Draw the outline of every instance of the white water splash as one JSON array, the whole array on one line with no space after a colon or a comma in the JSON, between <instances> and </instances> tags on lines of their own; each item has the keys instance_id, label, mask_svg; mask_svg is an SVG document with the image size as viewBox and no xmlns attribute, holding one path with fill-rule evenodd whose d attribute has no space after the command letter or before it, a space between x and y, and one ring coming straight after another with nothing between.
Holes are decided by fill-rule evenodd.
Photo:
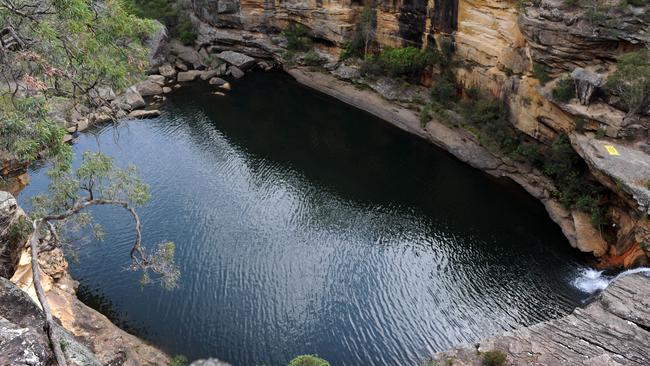
<instances>
[{"instance_id":1,"label":"white water splash","mask_svg":"<svg viewBox=\"0 0 650 366\"><path fill-rule=\"evenodd\" d=\"M620 278L636 273L650 273L650 268L638 268L632 269L622 272L615 276L604 275L603 271L599 271L591 268L581 268L578 275L572 282L573 286L586 293L592 294L598 291L604 290L610 283Z\"/></svg>"}]
</instances>

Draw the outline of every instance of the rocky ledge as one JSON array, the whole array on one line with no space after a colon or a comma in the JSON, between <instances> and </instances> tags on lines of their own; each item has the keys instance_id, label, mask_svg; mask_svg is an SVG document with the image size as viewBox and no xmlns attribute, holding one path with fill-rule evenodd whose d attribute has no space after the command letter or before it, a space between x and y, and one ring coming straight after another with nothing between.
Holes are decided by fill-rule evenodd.
<instances>
[{"instance_id":1,"label":"rocky ledge","mask_svg":"<svg viewBox=\"0 0 650 366\"><path fill-rule=\"evenodd\" d=\"M650 365L650 350L647 345L650 335L650 279L646 274L636 273L616 280L584 308L578 308L571 314L565 317L542 323L483 340L474 345L466 345L435 354L432 363L442 365L484 365L487 354L497 352L506 356L505 365Z\"/></svg>"}]
</instances>

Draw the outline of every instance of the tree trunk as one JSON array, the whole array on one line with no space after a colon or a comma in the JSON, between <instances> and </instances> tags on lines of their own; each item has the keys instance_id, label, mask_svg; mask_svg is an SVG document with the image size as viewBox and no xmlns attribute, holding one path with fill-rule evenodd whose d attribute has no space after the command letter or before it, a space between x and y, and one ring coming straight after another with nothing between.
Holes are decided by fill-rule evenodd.
<instances>
[{"instance_id":1,"label":"tree trunk","mask_svg":"<svg viewBox=\"0 0 650 366\"><path fill-rule=\"evenodd\" d=\"M39 243L38 236L43 222L40 219L37 224L34 224L34 232L30 238L31 258L31 265L34 288L45 315L46 321L44 328L47 334L55 355L56 361L59 366L66 366L67 364L61 345L54 332L55 325L45 293L40 280L40 272L38 260L38 247Z\"/></svg>"}]
</instances>

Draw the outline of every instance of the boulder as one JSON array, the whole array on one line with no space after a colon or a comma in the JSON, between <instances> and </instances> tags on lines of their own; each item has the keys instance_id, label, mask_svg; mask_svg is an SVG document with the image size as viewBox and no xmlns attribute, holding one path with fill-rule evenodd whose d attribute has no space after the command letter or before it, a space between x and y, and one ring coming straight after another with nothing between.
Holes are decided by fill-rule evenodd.
<instances>
[{"instance_id":1,"label":"boulder","mask_svg":"<svg viewBox=\"0 0 650 366\"><path fill-rule=\"evenodd\" d=\"M264 71L268 71L272 70L274 66L272 63L265 61L261 61L256 65L258 65L260 69Z\"/></svg>"},{"instance_id":2,"label":"boulder","mask_svg":"<svg viewBox=\"0 0 650 366\"><path fill-rule=\"evenodd\" d=\"M169 43L169 51L176 56L185 63L191 65L195 68L197 68L202 65L200 55L196 50L191 47L183 45L180 41L174 40Z\"/></svg>"},{"instance_id":3,"label":"boulder","mask_svg":"<svg viewBox=\"0 0 650 366\"><path fill-rule=\"evenodd\" d=\"M113 118L111 114L109 114L101 112L96 112L98 113L91 113L89 117L91 122L94 123L105 123L113 120Z\"/></svg>"},{"instance_id":4,"label":"boulder","mask_svg":"<svg viewBox=\"0 0 650 366\"><path fill-rule=\"evenodd\" d=\"M163 76L167 78L172 78L176 75L176 71L174 67L168 63L165 63L158 68L158 72Z\"/></svg>"},{"instance_id":5,"label":"boulder","mask_svg":"<svg viewBox=\"0 0 650 366\"><path fill-rule=\"evenodd\" d=\"M341 79L346 80L351 80L360 77L360 72L358 68L349 66L344 64L341 64L337 69L332 72L332 74Z\"/></svg>"},{"instance_id":6,"label":"boulder","mask_svg":"<svg viewBox=\"0 0 650 366\"><path fill-rule=\"evenodd\" d=\"M131 105L128 104L119 100L116 100L111 102L111 107L115 110L123 110L128 112L128 111L132 110L132 109Z\"/></svg>"},{"instance_id":7,"label":"boulder","mask_svg":"<svg viewBox=\"0 0 650 366\"><path fill-rule=\"evenodd\" d=\"M225 93L219 91L215 91L211 93L214 95L219 96L225 96Z\"/></svg>"},{"instance_id":8,"label":"boulder","mask_svg":"<svg viewBox=\"0 0 650 366\"><path fill-rule=\"evenodd\" d=\"M116 119L121 119L127 117L127 113L125 111L120 109L116 113L115 111L115 115Z\"/></svg>"},{"instance_id":9,"label":"boulder","mask_svg":"<svg viewBox=\"0 0 650 366\"><path fill-rule=\"evenodd\" d=\"M157 95L162 93L162 89L161 85L156 82L150 80L146 80L137 84L136 87L137 90L141 96L148 96Z\"/></svg>"},{"instance_id":10,"label":"boulder","mask_svg":"<svg viewBox=\"0 0 650 366\"><path fill-rule=\"evenodd\" d=\"M128 88L124 95L124 102L129 105L133 109L143 108L146 104L144 100L141 95L136 88L132 86L133 87Z\"/></svg>"},{"instance_id":11,"label":"boulder","mask_svg":"<svg viewBox=\"0 0 650 366\"><path fill-rule=\"evenodd\" d=\"M200 79L203 80L208 80L214 77L219 75L219 70L215 69L211 70L209 70L203 71L200 75Z\"/></svg>"},{"instance_id":12,"label":"boulder","mask_svg":"<svg viewBox=\"0 0 650 366\"><path fill-rule=\"evenodd\" d=\"M591 219L589 215L580 211L574 210L572 213L576 234L576 243L579 250L583 252L592 253L596 257L601 257L606 253L608 246L607 242L602 237L600 231L591 224Z\"/></svg>"},{"instance_id":13,"label":"boulder","mask_svg":"<svg viewBox=\"0 0 650 366\"><path fill-rule=\"evenodd\" d=\"M158 110L154 109L152 110L139 110L133 111L128 114L128 117L134 119L140 119L156 117L160 115L162 113Z\"/></svg>"},{"instance_id":14,"label":"boulder","mask_svg":"<svg viewBox=\"0 0 650 366\"><path fill-rule=\"evenodd\" d=\"M161 75L155 74L151 75L150 75L146 78L150 81L162 86L165 84L165 77Z\"/></svg>"},{"instance_id":15,"label":"boulder","mask_svg":"<svg viewBox=\"0 0 650 366\"><path fill-rule=\"evenodd\" d=\"M256 61L255 59L251 57L238 52L230 51L224 51L216 55L218 58L226 62L231 65L236 67L242 70L245 70L255 65Z\"/></svg>"},{"instance_id":16,"label":"boulder","mask_svg":"<svg viewBox=\"0 0 650 366\"><path fill-rule=\"evenodd\" d=\"M182 61L178 60L175 63L175 67L180 70L183 71L187 71L188 69L187 65L185 65Z\"/></svg>"},{"instance_id":17,"label":"boulder","mask_svg":"<svg viewBox=\"0 0 650 366\"><path fill-rule=\"evenodd\" d=\"M7 279L0 277L0 365L27 365L44 366L53 364L54 358L49 344L49 340L43 328L45 317L40 309L25 292L20 289ZM54 332L60 340L66 344L64 351L70 365L80 365L97 366L102 365L89 349L80 343L70 334L59 326L55 326Z\"/></svg>"},{"instance_id":18,"label":"boulder","mask_svg":"<svg viewBox=\"0 0 650 366\"><path fill-rule=\"evenodd\" d=\"M163 92L164 93L166 94L171 92L172 90L172 88L166 86L162 88Z\"/></svg>"},{"instance_id":19,"label":"boulder","mask_svg":"<svg viewBox=\"0 0 650 366\"><path fill-rule=\"evenodd\" d=\"M230 66L225 74L230 75L238 79L244 76L245 74L242 70L235 66Z\"/></svg>"},{"instance_id":20,"label":"boulder","mask_svg":"<svg viewBox=\"0 0 650 366\"><path fill-rule=\"evenodd\" d=\"M186 82L195 80L198 76L202 74L202 71L196 70L191 70L189 71L179 72L177 76L177 81L180 82Z\"/></svg>"},{"instance_id":21,"label":"boulder","mask_svg":"<svg viewBox=\"0 0 650 366\"><path fill-rule=\"evenodd\" d=\"M604 79L602 75L583 68L575 68L571 74L576 86L576 91L581 104L584 105L588 105L591 101L595 91L603 85Z\"/></svg>"},{"instance_id":22,"label":"boulder","mask_svg":"<svg viewBox=\"0 0 650 366\"><path fill-rule=\"evenodd\" d=\"M226 75L228 66L226 63L223 63L216 68L217 72L217 75L215 76L221 76Z\"/></svg>"},{"instance_id":23,"label":"boulder","mask_svg":"<svg viewBox=\"0 0 650 366\"><path fill-rule=\"evenodd\" d=\"M94 101L101 102L97 104L101 104L102 101L107 101L109 102L117 98L113 89L109 86L99 86L89 90L88 95L90 99Z\"/></svg>"},{"instance_id":24,"label":"boulder","mask_svg":"<svg viewBox=\"0 0 650 366\"><path fill-rule=\"evenodd\" d=\"M218 86L222 86L229 83L227 81L218 77L214 77L209 80L209 84L212 85Z\"/></svg>"}]
</instances>

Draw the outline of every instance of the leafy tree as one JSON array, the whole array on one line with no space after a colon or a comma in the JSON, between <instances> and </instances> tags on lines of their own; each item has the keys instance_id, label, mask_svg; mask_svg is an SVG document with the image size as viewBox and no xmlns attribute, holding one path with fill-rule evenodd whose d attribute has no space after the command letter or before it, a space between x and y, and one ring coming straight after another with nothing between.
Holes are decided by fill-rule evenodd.
<instances>
[{"instance_id":1,"label":"leafy tree","mask_svg":"<svg viewBox=\"0 0 650 366\"><path fill-rule=\"evenodd\" d=\"M126 12L117 0L96 1L78 0L61 1L57 0L0 0L0 22L4 27L0 32L3 40L0 45L0 122L0 149L13 155L18 161L32 161L38 154L59 155L67 149L60 143L65 132L49 117L48 105L58 98L67 98L81 103L106 104L101 98L90 98L91 92L102 86L122 89L142 76L147 66L147 51L142 42L157 26L151 21L140 19Z\"/></svg>"},{"instance_id":2,"label":"leafy tree","mask_svg":"<svg viewBox=\"0 0 650 366\"><path fill-rule=\"evenodd\" d=\"M563 103L567 103L576 96L574 81L569 76L564 76L558 80L552 91L553 97L558 101Z\"/></svg>"},{"instance_id":3,"label":"leafy tree","mask_svg":"<svg viewBox=\"0 0 650 366\"><path fill-rule=\"evenodd\" d=\"M123 7L130 13L135 15L141 18L154 19L161 21L165 25L169 27L175 27L178 23L178 11L175 5L177 1L173 0L122 0Z\"/></svg>"},{"instance_id":4,"label":"leafy tree","mask_svg":"<svg viewBox=\"0 0 650 366\"><path fill-rule=\"evenodd\" d=\"M53 332L54 322L40 279L38 252L64 246L68 233L93 223L86 208L99 205L112 205L124 208L133 218L135 225L134 243L130 253L133 269L143 270L143 283L158 281L167 289L175 286L179 273L174 264L174 243L163 243L151 252L147 251L142 244L140 219L135 209L149 198L148 188L142 182L134 168L118 169L111 159L101 154L85 153L81 166L74 172L71 168L71 149L61 142L66 131L50 117L50 104L62 100L71 100L71 104L84 103L99 106L107 102L97 95L100 87L109 87L120 90L142 77L147 66L147 50L142 43L156 28L156 22L141 19L128 12L120 0L0 0L0 99L0 151L24 165L39 157L52 158L53 165L48 195L35 197L33 211L29 214L32 221L28 242L31 249L34 287L46 317L45 328L59 366L67 365L61 345ZM92 224L96 236L101 237L101 227Z\"/></svg>"},{"instance_id":5,"label":"leafy tree","mask_svg":"<svg viewBox=\"0 0 650 366\"><path fill-rule=\"evenodd\" d=\"M361 56L365 59L367 58L374 43L376 36L376 29L377 25L376 12L370 5L365 5L356 24L355 31L350 41L346 45L344 51L341 56L342 60L355 56Z\"/></svg>"},{"instance_id":6,"label":"leafy tree","mask_svg":"<svg viewBox=\"0 0 650 366\"><path fill-rule=\"evenodd\" d=\"M66 232L75 231L90 225L98 239L103 238L103 232L98 224L92 225L92 218L87 209L93 206L108 205L121 207L131 215L135 224L135 238L130 254L132 262L131 269L143 271L141 284L147 284L157 280L166 288L170 289L175 287L180 274L174 263L174 244L170 242L160 244L152 253L148 253L142 244L142 227L140 218L135 208L145 203L150 197L148 188L141 180L134 166L130 166L124 170L114 166L112 159L101 153L86 152L79 168L74 172L66 165L57 165L49 173L50 177L49 194L33 197L34 208L30 213L33 229L29 243L32 259L32 269L36 293L45 313L48 330L59 366L65 365L65 358L51 331L54 325L46 296L41 283L38 257L39 251L48 251L66 244ZM152 279L150 273L154 273L156 277Z\"/></svg>"},{"instance_id":7,"label":"leafy tree","mask_svg":"<svg viewBox=\"0 0 650 366\"><path fill-rule=\"evenodd\" d=\"M621 56L618 60L616 71L607 79L606 87L614 94L620 97L621 102L627 109L625 120L632 118L650 105L650 52L647 48L639 51L628 53Z\"/></svg>"},{"instance_id":8,"label":"leafy tree","mask_svg":"<svg viewBox=\"0 0 650 366\"><path fill-rule=\"evenodd\" d=\"M297 23L292 23L281 33L286 37L287 41L287 49L291 51L309 51L312 47L312 41L310 37L308 28L301 24Z\"/></svg>"},{"instance_id":9,"label":"leafy tree","mask_svg":"<svg viewBox=\"0 0 650 366\"><path fill-rule=\"evenodd\" d=\"M376 11L369 6L365 5L362 12L360 21L358 26L359 28L359 34L363 43L363 53L365 59L367 57L371 46L374 41L377 26Z\"/></svg>"}]
</instances>

